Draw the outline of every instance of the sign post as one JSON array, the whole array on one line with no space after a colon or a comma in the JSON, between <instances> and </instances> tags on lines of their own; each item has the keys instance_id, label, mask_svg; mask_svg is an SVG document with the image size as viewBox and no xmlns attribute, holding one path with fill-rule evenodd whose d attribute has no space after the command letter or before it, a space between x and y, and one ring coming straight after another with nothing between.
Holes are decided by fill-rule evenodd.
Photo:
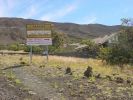
<instances>
[{"instance_id":1,"label":"sign post","mask_svg":"<svg viewBox=\"0 0 133 100\"><path fill-rule=\"evenodd\" d=\"M27 43L26 44L31 46L30 51L30 64L32 64L32 45L36 45L37 46L42 45L46 45L46 48L47 52L46 50L47 54L46 52L47 58L47 63L48 61L48 45L52 45L52 35L51 37L52 25L49 23L45 24L29 24L26 26L27 34Z\"/></svg>"},{"instance_id":2,"label":"sign post","mask_svg":"<svg viewBox=\"0 0 133 100\"><path fill-rule=\"evenodd\" d=\"M46 47L47 55L46 53L47 57L47 63L48 61L48 44Z\"/></svg>"},{"instance_id":3,"label":"sign post","mask_svg":"<svg viewBox=\"0 0 133 100\"><path fill-rule=\"evenodd\" d=\"M30 47L30 66L32 63L32 44Z\"/></svg>"}]
</instances>

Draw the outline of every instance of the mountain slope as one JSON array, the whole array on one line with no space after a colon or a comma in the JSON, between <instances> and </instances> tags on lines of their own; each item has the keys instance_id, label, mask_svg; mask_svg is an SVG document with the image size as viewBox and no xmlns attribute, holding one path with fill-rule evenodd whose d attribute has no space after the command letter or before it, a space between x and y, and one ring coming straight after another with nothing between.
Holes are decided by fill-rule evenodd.
<instances>
[{"instance_id":1,"label":"mountain slope","mask_svg":"<svg viewBox=\"0 0 133 100\"><path fill-rule=\"evenodd\" d=\"M120 30L120 26L119 25L115 26L109 26L98 24L93 24L83 25L71 23L65 23L49 22L52 23L54 25L54 29L57 31L62 32L66 34L71 38L95 38L109 34L116 32ZM30 19L14 18L0 18L0 44L7 44L12 43L17 41L18 42L24 43L26 39L26 27L25 29L26 24L43 24L47 22L48 21L42 21Z\"/></svg>"}]
</instances>

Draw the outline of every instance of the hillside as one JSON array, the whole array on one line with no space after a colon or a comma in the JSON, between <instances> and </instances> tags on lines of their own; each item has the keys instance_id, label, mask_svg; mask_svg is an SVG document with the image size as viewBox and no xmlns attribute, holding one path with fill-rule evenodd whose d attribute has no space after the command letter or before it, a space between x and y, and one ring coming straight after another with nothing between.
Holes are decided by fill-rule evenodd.
<instances>
[{"instance_id":1,"label":"hillside","mask_svg":"<svg viewBox=\"0 0 133 100\"><path fill-rule=\"evenodd\" d=\"M90 38L95 38L116 32L120 30L120 26L119 25L113 26L109 26L98 24L91 24L85 25L70 23L65 23L49 22L52 23L54 26L55 30L61 32L65 33L69 37L73 39ZM42 21L30 19L14 18L0 18L0 44L7 44L12 43L17 41L18 42L25 43L26 37L26 27L25 29L26 24L42 24L46 23L46 21Z\"/></svg>"}]
</instances>

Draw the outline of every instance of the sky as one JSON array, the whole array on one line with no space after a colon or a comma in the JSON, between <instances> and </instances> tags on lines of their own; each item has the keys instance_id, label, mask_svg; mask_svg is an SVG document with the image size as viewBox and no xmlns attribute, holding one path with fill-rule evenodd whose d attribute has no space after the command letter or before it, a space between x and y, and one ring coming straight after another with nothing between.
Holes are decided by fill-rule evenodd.
<instances>
[{"instance_id":1,"label":"sky","mask_svg":"<svg viewBox=\"0 0 133 100\"><path fill-rule=\"evenodd\" d=\"M121 24L121 18L133 18L133 0L0 0L0 17L15 17L29 19L43 20L45 21L64 22L74 23L83 24L98 24L113 25L117 25Z\"/></svg>"}]
</instances>

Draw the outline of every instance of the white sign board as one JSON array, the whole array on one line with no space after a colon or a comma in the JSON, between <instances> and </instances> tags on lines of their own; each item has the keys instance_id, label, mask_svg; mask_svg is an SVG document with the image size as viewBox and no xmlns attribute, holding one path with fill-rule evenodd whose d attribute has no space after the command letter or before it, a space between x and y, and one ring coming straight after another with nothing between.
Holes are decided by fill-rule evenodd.
<instances>
[{"instance_id":1,"label":"white sign board","mask_svg":"<svg viewBox=\"0 0 133 100\"><path fill-rule=\"evenodd\" d=\"M27 45L52 45L52 41L51 30L51 24L32 24L30 25L31 24L27 25Z\"/></svg>"}]
</instances>

